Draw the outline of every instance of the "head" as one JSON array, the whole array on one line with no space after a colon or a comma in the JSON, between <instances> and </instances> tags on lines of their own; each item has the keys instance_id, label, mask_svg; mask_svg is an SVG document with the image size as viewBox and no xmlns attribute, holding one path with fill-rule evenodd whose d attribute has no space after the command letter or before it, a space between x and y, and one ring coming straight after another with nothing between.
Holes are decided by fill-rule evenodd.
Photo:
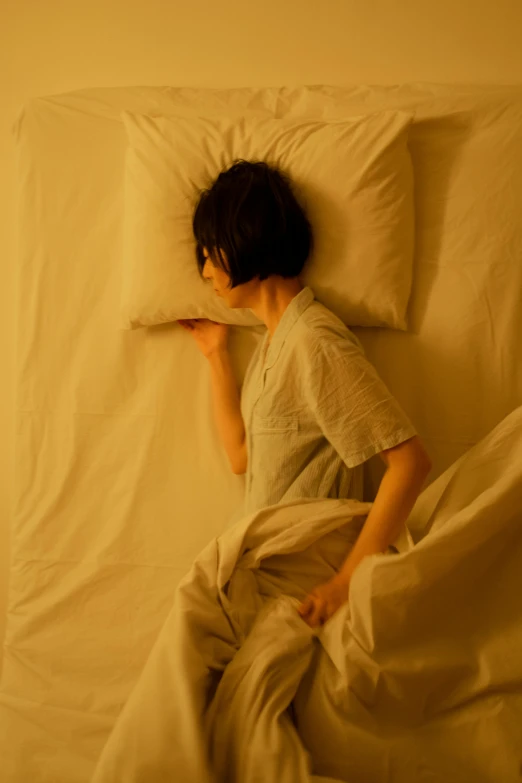
<instances>
[{"instance_id":1,"label":"head","mask_svg":"<svg viewBox=\"0 0 522 783\"><path fill-rule=\"evenodd\" d=\"M232 308L249 307L256 299L262 282L273 276L287 279L298 278L311 251L313 240L311 226L302 207L295 197L289 177L278 168L263 161L249 161L241 159L221 172L212 185L201 193L193 215L193 230L196 241L196 255L200 276L214 286L217 294Z\"/></svg>"}]
</instances>

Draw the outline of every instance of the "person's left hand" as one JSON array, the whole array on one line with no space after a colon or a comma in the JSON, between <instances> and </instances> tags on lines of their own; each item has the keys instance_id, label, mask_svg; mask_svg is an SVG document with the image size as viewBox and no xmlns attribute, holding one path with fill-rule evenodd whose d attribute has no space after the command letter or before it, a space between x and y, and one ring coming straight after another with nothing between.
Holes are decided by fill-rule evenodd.
<instances>
[{"instance_id":1,"label":"person's left hand","mask_svg":"<svg viewBox=\"0 0 522 783\"><path fill-rule=\"evenodd\" d=\"M347 601L349 592L349 581L342 578L337 574L327 582L315 587L298 608L298 612L308 625L312 627L324 624L337 610L341 605Z\"/></svg>"}]
</instances>

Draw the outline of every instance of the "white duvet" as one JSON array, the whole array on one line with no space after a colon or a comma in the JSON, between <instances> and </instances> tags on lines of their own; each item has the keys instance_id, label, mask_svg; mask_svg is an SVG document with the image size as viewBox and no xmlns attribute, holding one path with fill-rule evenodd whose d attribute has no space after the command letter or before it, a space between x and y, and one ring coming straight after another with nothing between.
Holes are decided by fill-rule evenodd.
<instances>
[{"instance_id":1,"label":"white duvet","mask_svg":"<svg viewBox=\"0 0 522 783\"><path fill-rule=\"evenodd\" d=\"M312 629L297 615L297 604L314 585L327 580L343 562L372 505L348 499L306 499L270 507L242 519L206 547L178 587L171 612L101 754L91 783L254 783L300 783L328 779L360 783L515 783L522 773L522 410L520 406L422 493L408 522L415 539L397 554L367 556L353 575L349 600L323 628Z\"/></svg>"}]
</instances>

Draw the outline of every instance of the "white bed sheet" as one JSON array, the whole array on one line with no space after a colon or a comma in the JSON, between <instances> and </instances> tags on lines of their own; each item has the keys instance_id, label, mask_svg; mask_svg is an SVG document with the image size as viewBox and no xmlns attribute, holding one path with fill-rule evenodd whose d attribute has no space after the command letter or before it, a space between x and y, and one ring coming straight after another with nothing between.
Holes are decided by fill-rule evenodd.
<instances>
[{"instance_id":1,"label":"white bed sheet","mask_svg":"<svg viewBox=\"0 0 522 783\"><path fill-rule=\"evenodd\" d=\"M496 144L477 172L478 142L468 143L467 125L459 132L439 124L439 116L490 105L508 119L506 145L521 137L522 88L414 84L392 87L330 87L205 90L159 87L92 89L34 99L25 106L14 127L19 155L18 363L17 368L15 509L3 672L0 684L0 756L8 783L74 783L88 780L109 732L137 679L171 606L174 590L198 552L236 516L242 501L243 477L232 475L213 420L208 368L189 337L176 324L129 332L118 330L119 269L124 133L118 111L224 110L232 103L282 114L354 113L388 107L416 107L418 120L412 138L412 154L420 176L417 189L418 239L410 314L411 332L354 328L367 353L416 426L434 461L433 480L522 402L522 306L522 221L510 218L522 201L522 146L510 169L499 167L503 149ZM262 330L232 329L231 346L239 381ZM368 463L367 499L372 499L383 468L374 460ZM451 196L470 181L478 197L465 203ZM434 138L440 139L440 149L427 148Z\"/></svg>"}]
</instances>

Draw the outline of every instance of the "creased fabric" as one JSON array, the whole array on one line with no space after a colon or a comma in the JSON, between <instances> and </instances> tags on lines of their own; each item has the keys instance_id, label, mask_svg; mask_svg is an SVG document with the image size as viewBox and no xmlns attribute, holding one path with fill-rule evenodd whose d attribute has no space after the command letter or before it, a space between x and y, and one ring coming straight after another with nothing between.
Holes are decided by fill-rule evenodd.
<instances>
[{"instance_id":1,"label":"creased fabric","mask_svg":"<svg viewBox=\"0 0 522 783\"><path fill-rule=\"evenodd\" d=\"M339 568L357 537L372 504L347 499L304 499L265 508L241 520L206 547L176 591L173 607L139 680L102 753L91 783L170 781L311 783L318 776L355 783L518 782L522 763L522 407L516 409L419 497L411 516L419 541L403 536L397 552L365 557L352 576L349 599L322 628L310 629L297 613L297 605L313 586L326 580Z\"/></svg>"}]
</instances>

